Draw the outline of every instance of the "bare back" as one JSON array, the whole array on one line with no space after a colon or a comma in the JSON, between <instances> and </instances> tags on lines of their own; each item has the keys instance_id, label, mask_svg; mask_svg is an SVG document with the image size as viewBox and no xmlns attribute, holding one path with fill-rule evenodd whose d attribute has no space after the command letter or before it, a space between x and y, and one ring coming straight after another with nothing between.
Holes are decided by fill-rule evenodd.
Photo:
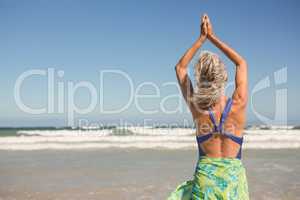
<instances>
[{"instance_id":1,"label":"bare back","mask_svg":"<svg viewBox=\"0 0 300 200\"><path fill-rule=\"evenodd\" d=\"M236 143L229 138L221 134L214 134L210 139L202 143L201 147L207 156L212 157L236 157L237 154L240 148L240 145ZM245 122L245 109L241 109L241 107L233 99L233 103L226 119L224 123L223 129L227 132L229 132L234 135L239 137L243 137L243 129ZM214 131L214 126L209 116L208 110L204 112L195 115L194 120L195 124L197 128L196 133L197 136L203 136ZM227 98L223 97L218 104L214 106L211 110L212 110L216 119L216 123L219 124L220 122L221 115L224 110L226 104Z\"/></svg>"}]
</instances>

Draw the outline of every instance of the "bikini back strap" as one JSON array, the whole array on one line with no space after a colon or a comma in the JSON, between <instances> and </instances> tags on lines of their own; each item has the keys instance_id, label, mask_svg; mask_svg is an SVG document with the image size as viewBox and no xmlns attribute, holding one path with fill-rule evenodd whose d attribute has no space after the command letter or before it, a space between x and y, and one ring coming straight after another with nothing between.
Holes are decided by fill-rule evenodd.
<instances>
[{"instance_id":1,"label":"bikini back strap","mask_svg":"<svg viewBox=\"0 0 300 200\"><path fill-rule=\"evenodd\" d=\"M232 104L232 100L233 99L229 98L226 103L225 107L221 115L221 117L220 122L218 126L218 130L222 133L223 127L223 125L231 109Z\"/></svg>"},{"instance_id":2,"label":"bikini back strap","mask_svg":"<svg viewBox=\"0 0 300 200\"><path fill-rule=\"evenodd\" d=\"M232 133L224 132L223 135L227 136L229 138L233 141L241 146L243 143L243 137L240 137L233 134Z\"/></svg>"},{"instance_id":3,"label":"bikini back strap","mask_svg":"<svg viewBox=\"0 0 300 200\"><path fill-rule=\"evenodd\" d=\"M214 128L214 132L219 132L218 127L220 126L218 126L215 118L212 110L209 108L209 115L210 119L213 124Z\"/></svg>"},{"instance_id":4,"label":"bikini back strap","mask_svg":"<svg viewBox=\"0 0 300 200\"><path fill-rule=\"evenodd\" d=\"M209 111L209 116L212 123L214 127L214 130L208 134L201 136L197 136L198 147L199 151L199 155L201 156L205 155L205 154L200 145L203 142L207 140L211 137L213 136L214 132L224 135L231 139L233 141L240 145L240 148L236 157L236 158L241 159L242 149L243 137L238 137L231 133L223 131L223 126L225 122L227 117L230 112L232 105L233 102L231 98L228 98L224 109L221 115L220 121L218 125L217 126L217 122L213 112L210 108Z\"/></svg>"},{"instance_id":5,"label":"bikini back strap","mask_svg":"<svg viewBox=\"0 0 300 200\"><path fill-rule=\"evenodd\" d=\"M211 133L210 133L200 136L195 137L197 138L197 142L200 143L202 143L206 141L214 135Z\"/></svg>"}]
</instances>

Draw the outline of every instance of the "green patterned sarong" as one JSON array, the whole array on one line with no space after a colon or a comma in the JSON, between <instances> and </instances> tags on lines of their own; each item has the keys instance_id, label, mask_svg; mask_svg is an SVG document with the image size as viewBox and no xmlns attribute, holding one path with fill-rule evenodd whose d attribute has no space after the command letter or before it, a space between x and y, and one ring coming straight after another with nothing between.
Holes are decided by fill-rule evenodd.
<instances>
[{"instance_id":1,"label":"green patterned sarong","mask_svg":"<svg viewBox=\"0 0 300 200\"><path fill-rule=\"evenodd\" d=\"M175 191L171 193L171 194L167 200L249 200L248 188L246 176L245 169L242 164L241 160L234 158L211 158L204 156L199 159L197 164L196 169L193 180L187 181L178 186Z\"/></svg>"}]
</instances>

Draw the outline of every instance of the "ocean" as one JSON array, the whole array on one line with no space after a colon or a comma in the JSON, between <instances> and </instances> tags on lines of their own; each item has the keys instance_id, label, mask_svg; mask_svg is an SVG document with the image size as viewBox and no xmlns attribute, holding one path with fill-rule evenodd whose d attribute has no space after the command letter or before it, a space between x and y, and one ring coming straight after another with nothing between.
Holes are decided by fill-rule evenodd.
<instances>
[{"instance_id":1,"label":"ocean","mask_svg":"<svg viewBox=\"0 0 300 200\"><path fill-rule=\"evenodd\" d=\"M117 127L95 128L90 127L73 129L69 128L56 128L52 127L46 128L2 128L0 131L0 150L30 150L53 149L91 149L114 148L133 148L150 149L154 148L167 149L196 149L195 129L191 128L185 128L135 127L131 126L129 127ZM244 143L244 148L253 149L270 149L293 148L300 148L300 131L298 126L273 126L269 127L265 126L250 126L245 130Z\"/></svg>"}]
</instances>

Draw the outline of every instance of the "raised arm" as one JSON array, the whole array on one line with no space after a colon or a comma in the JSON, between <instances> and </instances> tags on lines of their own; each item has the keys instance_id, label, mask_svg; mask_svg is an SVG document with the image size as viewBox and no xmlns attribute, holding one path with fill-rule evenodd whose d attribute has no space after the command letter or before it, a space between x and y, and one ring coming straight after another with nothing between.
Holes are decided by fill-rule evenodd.
<instances>
[{"instance_id":1,"label":"raised arm","mask_svg":"<svg viewBox=\"0 0 300 200\"><path fill-rule=\"evenodd\" d=\"M177 64L175 68L177 77L183 96L187 103L194 117L195 108L194 110L193 105L191 101L190 101L193 94L193 89L192 84L187 72L188 65L198 50L202 45L205 41L207 36L207 25L205 22L206 15L205 14L202 18L201 29L201 34L200 36L192 46L190 49L188 49L182 57Z\"/></svg>"},{"instance_id":2,"label":"raised arm","mask_svg":"<svg viewBox=\"0 0 300 200\"><path fill-rule=\"evenodd\" d=\"M231 61L235 63L236 67L235 84L235 90L233 94L233 98L238 105L242 107L245 107L247 103L248 95L248 90L247 69L247 64L244 58L241 56L234 50L226 44L223 42L213 33L211 24L208 17L207 18L207 26L208 36L207 34L208 39L226 55Z\"/></svg>"}]
</instances>

